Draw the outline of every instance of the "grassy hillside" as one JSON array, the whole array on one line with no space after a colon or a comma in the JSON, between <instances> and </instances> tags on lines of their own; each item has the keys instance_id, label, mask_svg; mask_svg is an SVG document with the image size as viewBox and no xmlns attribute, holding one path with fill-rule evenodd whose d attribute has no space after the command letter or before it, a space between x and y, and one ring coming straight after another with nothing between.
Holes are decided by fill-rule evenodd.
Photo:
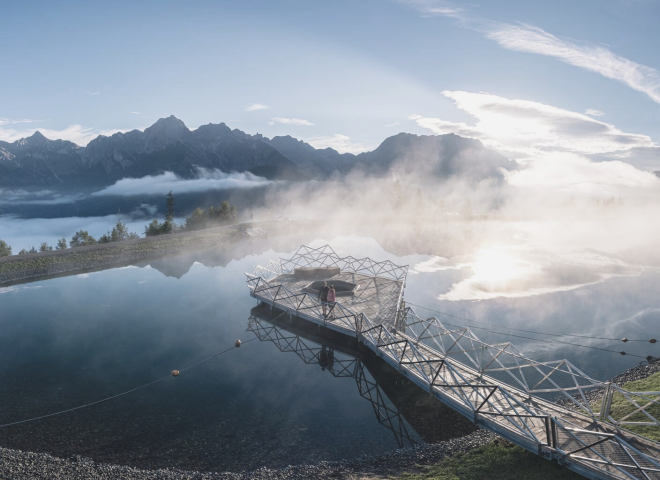
<instances>
[{"instance_id":1,"label":"grassy hillside","mask_svg":"<svg viewBox=\"0 0 660 480\"><path fill-rule=\"evenodd\" d=\"M404 474L401 478L407 480L574 480L583 479L583 477L560 466L556 463L544 459L506 441L499 440L493 443L482 446L469 452L445 459L438 464L427 468L422 473L410 474Z\"/></svg>"},{"instance_id":2,"label":"grassy hillside","mask_svg":"<svg viewBox=\"0 0 660 480\"><path fill-rule=\"evenodd\" d=\"M660 391L660 371L644 379L628 382L623 385L624 389L634 392L651 391ZM620 394L615 393L612 398L611 414L613 418L619 419L633 412L636 408ZM660 427L650 426L625 426L626 429L639 434L656 441L660 441ZM647 411L656 418L660 418L660 404L656 404L647 408ZM642 413L637 413L626 420L642 422L649 421L648 417ZM634 398L643 407L647 402L640 398ZM656 401L660 400L656 397Z\"/></svg>"}]
</instances>

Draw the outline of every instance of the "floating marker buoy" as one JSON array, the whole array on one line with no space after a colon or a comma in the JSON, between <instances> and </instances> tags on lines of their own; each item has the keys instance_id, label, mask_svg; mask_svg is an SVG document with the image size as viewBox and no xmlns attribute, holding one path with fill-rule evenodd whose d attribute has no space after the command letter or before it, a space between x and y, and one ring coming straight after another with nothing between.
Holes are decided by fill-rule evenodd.
<instances>
[{"instance_id":1,"label":"floating marker buoy","mask_svg":"<svg viewBox=\"0 0 660 480\"><path fill-rule=\"evenodd\" d=\"M626 353L625 351L621 351L620 354L621 355L623 356L627 354Z\"/></svg>"},{"instance_id":2,"label":"floating marker buoy","mask_svg":"<svg viewBox=\"0 0 660 480\"><path fill-rule=\"evenodd\" d=\"M240 339L237 339L235 342L235 347L238 348L241 346L241 342Z\"/></svg>"},{"instance_id":3,"label":"floating marker buoy","mask_svg":"<svg viewBox=\"0 0 660 480\"><path fill-rule=\"evenodd\" d=\"M176 377L179 376L179 370L174 370L171 372L172 376Z\"/></svg>"},{"instance_id":4,"label":"floating marker buoy","mask_svg":"<svg viewBox=\"0 0 660 480\"><path fill-rule=\"evenodd\" d=\"M625 336L621 341L625 343L629 341L628 340Z\"/></svg>"},{"instance_id":5,"label":"floating marker buoy","mask_svg":"<svg viewBox=\"0 0 660 480\"><path fill-rule=\"evenodd\" d=\"M654 344L658 341L657 340L653 338L648 341L653 344Z\"/></svg>"}]
</instances>

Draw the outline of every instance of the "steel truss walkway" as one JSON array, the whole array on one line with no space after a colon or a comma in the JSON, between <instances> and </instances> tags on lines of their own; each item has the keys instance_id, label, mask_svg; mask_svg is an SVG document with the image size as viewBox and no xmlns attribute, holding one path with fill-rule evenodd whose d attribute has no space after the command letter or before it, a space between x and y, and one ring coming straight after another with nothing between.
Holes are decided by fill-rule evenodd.
<instances>
[{"instance_id":1,"label":"steel truss walkway","mask_svg":"<svg viewBox=\"0 0 660 480\"><path fill-rule=\"evenodd\" d=\"M660 426L657 416L660 392L628 392L615 385L590 378L567 360L537 362L526 357L510 343L493 345L482 342L469 328L457 329L446 328L436 317L424 319L405 306L402 295L408 266L398 266L389 261L377 262L367 258L340 257L328 246L313 248L302 246L292 258L269 263L246 274L251 296L289 314L356 338L406 377L445 404L477 424L528 450L548 459L556 459L565 466L589 478L660 480L660 444L624 429L631 425ZM328 319L324 314L321 303L312 295L298 289L297 271L318 269L318 279L329 279L322 272L329 267L339 267L343 275L349 272L364 289L358 289L354 298L340 298ZM623 416L612 415L611 407L614 398L630 407ZM379 312L373 320L366 312Z\"/></svg>"}]
</instances>

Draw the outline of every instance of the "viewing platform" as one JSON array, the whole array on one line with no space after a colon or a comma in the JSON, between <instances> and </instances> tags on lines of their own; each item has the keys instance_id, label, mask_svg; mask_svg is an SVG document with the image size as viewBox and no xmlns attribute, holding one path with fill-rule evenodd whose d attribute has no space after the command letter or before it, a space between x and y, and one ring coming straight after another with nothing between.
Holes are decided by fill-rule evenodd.
<instances>
[{"instance_id":1,"label":"viewing platform","mask_svg":"<svg viewBox=\"0 0 660 480\"><path fill-rule=\"evenodd\" d=\"M399 308L403 299L403 294L408 267L394 265L391 261L377 262L370 259L340 258L328 245L315 250L303 245L292 259L278 262L270 262L264 267L257 267L252 274L248 274L248 284L254 296L268 303L304 319L325 324L331 324L335 329L354 336L362 329L361 325L366 316L373 323L392 327L396 325ZM324 282L337 288L337 302L329 315L324 315L318 292L319 287Z\"/></svg>"},{"instance_id":2,"label":"viewing platform","mask_svg":"<svg viewBox=\"0 0 660 480\"><path fill-rule=\"evenodd\" d=\"M403 296L408 267L396 265L389 261L379 262L366 258L340 257L328 245L318 248L302 246L291 259L273 261L246 274L251 296L271 308L274 318L283 315L324 326L332 331L354 338L396 369L406 378L469 420L546 459L552 459L588 478L660 480L660 444L628 429L640 425L660 428L657 412L660 392L631 392L610 383L592 379L566 359L540 363L527 357L509 342L492 345L481 341L469 328L447 327L435 317L421 318L403 302ZM340 284L342 293L331 312L327 306L325 315L317 291L323 281ZM622 416L613 414L612 401L615 395L629 412Z\"/></svg>"}]
</instances>

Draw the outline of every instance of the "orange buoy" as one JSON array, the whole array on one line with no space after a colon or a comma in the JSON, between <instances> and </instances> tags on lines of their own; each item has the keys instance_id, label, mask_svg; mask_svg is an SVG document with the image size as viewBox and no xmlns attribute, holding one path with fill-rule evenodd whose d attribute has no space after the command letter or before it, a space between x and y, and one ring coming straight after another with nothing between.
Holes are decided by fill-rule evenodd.
<instances>
[{"instance_id":1,"label":"orange buoy","mask_svg":"<svg viewBox=\"0 0 660 480\"><path fill-rule=\"evenodd\" d=\"M237 339L235 342L235 347L238 348L241 346L241 342L240 339Z\"/></svg>"},{"instance_id":2,"label":"orange buoy","mask_svg":"<svg viewBox=\"0 0 660 480\"><path fill-rule=\"evenodd\" d=\"M179 370L174 370L171 372L172 376L176 377L179 376Z\"/></svg>"}]
</instances>

